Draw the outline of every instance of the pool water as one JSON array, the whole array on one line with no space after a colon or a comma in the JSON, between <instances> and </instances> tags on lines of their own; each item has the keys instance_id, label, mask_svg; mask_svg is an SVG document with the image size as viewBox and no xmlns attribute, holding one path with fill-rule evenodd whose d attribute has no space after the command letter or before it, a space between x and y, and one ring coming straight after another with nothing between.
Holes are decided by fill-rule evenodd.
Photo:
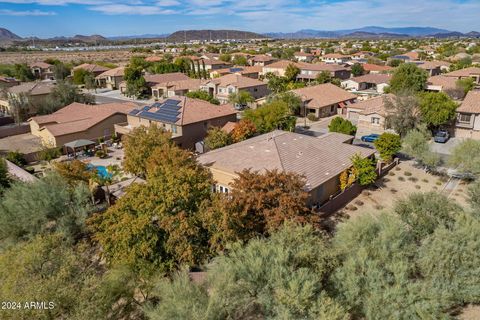
<instances>
[{"instance_id":1,"label":"pool water","mask_svg":"<svg viewBox=\"0 0 480 320\"><path fill-rule=\"evenodd\" d=\"M103 178L106 178L111 177L111 174L110 174L105 166L94 166L90 164L87 166L89 170L96 170L98 175Z\"/></svg>"}]
</instances>

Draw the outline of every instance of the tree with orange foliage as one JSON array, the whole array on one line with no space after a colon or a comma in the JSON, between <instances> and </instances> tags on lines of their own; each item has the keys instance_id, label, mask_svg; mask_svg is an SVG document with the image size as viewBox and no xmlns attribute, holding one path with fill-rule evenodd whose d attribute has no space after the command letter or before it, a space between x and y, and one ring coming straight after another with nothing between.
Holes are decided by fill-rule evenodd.
<instances>
[{"instance_id":1,"label":"tree with orange foliage","mask_svg":"<svg viewBox=\"0 0 480 320\"><path fill-rule=\"evenodd\" d=\"M222 250L227 242L240 240L246 241L259 235L268 235L287 221L292 221L300 223L318 223L318 218L306 205L309 195L305 188L305 181L303 177L293 173L287 173L274 170L262 173L243 170L232 184L232 191L227 195L217 195L210 206L202 210L202 218L205 228L209 230L210 236L210 245L212 250L217 251Z\"/></svg>"},{"instance_id":2,"label":"tree with orange foliage","mask_svg":"<svg viewBox=\"0 0 480 320\"><path fill-rule=\"evenodd\" d=\"M257 130L255 125L251 120L247 119L242 119L241 121L237 123L231 133L231 137L234 143L239 142L247 139L251 137L255 134Z\"/></svg>"}]
</instances>

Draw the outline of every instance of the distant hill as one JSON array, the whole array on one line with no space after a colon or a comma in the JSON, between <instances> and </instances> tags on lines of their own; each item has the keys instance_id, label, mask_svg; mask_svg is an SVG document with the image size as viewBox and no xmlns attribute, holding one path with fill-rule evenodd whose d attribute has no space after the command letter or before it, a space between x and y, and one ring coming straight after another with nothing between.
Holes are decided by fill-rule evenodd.
<instances>
[{"instance_id":1,"label":"distant hill","mask_svg":"<svg viewBox=\"0 0 480 320\"><path fill-rule=\"evenodd\" d=\"M123 40L142 39L162 39L167 37L171 34L139 34L141 35L137 35L117 36L113 36L107 38L110 40Z\"/></svg>"},{"instance_id":2,"label":"distant hill","mask_svg":"<svg viewBox=\"0 0 480 320\"><path fill-rule=\"evenodd\" d=\"M4 28L0 28L0 41L10 41L23 39L21 37L15 34L9 30Z\"/></svg>"},{"instance_id":3,"label":"distant hill","mask_svg":"<svg viewBox=\"0 0 480 320\"><path fill-rule=\"evenodd\" d=\"M469 37L476 37L475 32L474 31L468 34L464 34L457 32L453 32L448 30L430 27L407 27L389 28L374 26L368 26L360 28L354 29L333 30L329 31L308 29L304 30L300 30L292 33L267 33L266 36L274 38L279 38L288 39L292 38L296 39L315 38L333 38L348 37L371 38L376 38L413 37L424 37L428 36L449 37L449 36L454 37L462 36Z\"/></svg>"},{"instance_id":4,"label":"distant hill","mask_svg":"<svg viewBox=\"0 0 480 320\"><path fill-rule=\"evenodd\" d=\"M196 41L223 40L227 40L261 39L266 37L257 33L235 30L183 30L175 32L167 37L167 41L172 42Z\"/></svg>"},{"instance_id":5,"label":"distant hill","mask_svg":"<svg viewBox=\"0 0 480 320\"><path fill-rule=\"evenodd\" d=\"M383 39L392 38L406 38L410 37L410 36L406 34L386 33L375 33L367 32L358 31L351 33L340 36L343 38L366 39L385 38Z\"/></svg>"},{"instance_id":6,"label":"distant hill","mask_svg":"<svg viewBox=\"0 0 480 320\"><path fill-rule=\"evenodd\" d=\"M71 40L85 42L99 42L108 41L108 39L100 35L88 35L90 36L82 35L76 35L73 37L69 39Z\"/></svg>"}]
</instances>

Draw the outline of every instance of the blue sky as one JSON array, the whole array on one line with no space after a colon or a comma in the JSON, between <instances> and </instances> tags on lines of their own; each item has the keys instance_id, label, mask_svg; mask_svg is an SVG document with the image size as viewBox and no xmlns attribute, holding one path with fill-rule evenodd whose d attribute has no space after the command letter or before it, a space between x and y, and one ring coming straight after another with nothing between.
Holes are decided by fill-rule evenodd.
<instances>
[{"instance_id":1,"label":"blue sky","mask_svg":"<svg viewBox=\"0 0 480 320\"><path fill-rule=\"evenodd\" d=\"M156 34L167 33L183 29L237 29L263 33L275 31L291 32L301 29L315 29L324 30L347 29L371 25L390 27L411 26L430 26L465 32L473 30L480 31L480 0L311 0L115 0L0 0L0 27L4 27L21 36L32 36L49 37L62 35L69 36L77 34L128 35L152 33Z\"/></svg>"}]
</instances>

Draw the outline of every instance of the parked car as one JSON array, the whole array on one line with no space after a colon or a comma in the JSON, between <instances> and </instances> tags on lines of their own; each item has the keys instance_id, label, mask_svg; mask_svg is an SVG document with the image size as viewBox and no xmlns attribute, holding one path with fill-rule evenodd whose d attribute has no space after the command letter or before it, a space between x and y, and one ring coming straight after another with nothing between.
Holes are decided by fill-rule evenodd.
<instances>
[{"instance_id":1,"label":"parked car","mask_svg":"<svg viewBox=\"0 0 480 320\"><path fill-rule=\"evenodd\" d=\"M434 141L437 143L445 143L449 140L450 136L449 132L444 130L440 130L436 132L434 136Z\"/></svg>"},{"instance_id":2,"label":"parked car","mask_svg":"<svg viewBox=\"0 0 480 320\"><path fill-rule=\"evenodd\" d=\"M366 135L361 137L361 141L366 142L370 142L372 143L379 139L380 135L378 134L368 134L370 135Z\"/></svg>"}]
</instances>

